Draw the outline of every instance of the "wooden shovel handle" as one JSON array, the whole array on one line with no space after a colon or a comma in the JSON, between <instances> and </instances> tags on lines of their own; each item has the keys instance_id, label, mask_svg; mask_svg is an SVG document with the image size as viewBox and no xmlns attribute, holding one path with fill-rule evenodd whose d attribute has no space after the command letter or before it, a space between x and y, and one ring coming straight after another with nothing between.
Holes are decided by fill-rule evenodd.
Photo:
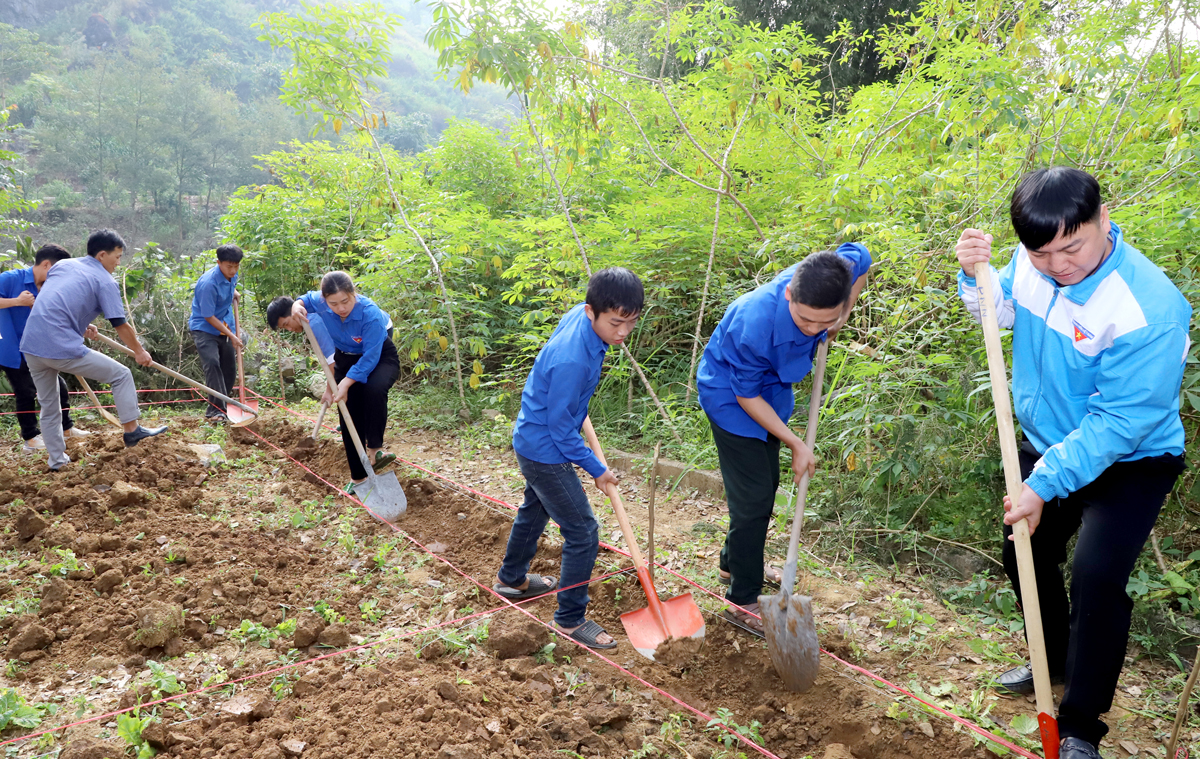
<instances>
[{"instance_id":1,"label":"wooden shovel handle","mask_svg":"<svg viewBox=\"0 0 1200 759\"><path fill-rule=\"evenodd\" d=\"M301 318L300 321L312 348L325 373L329 389L331 394L337 394L337 383L331 368L328 364L312 329L306 318ZM373 477L373 469L349 412L344 401L339 401L338 406L356 449L363 463L369 479Z\"/></svg>"},{"instance_id":2,"label":"wooden shovel handle","mask_svg":"<svg viewBox=\"0 0 1200 759\"><path fill-rule=\"evenodd\" d=\"M77 380L83 388L98 412L105 420L118 427L123 427L122 423L112 414L105 409L103 407L87 381L82 375L76 374Z\"/></svg>"},{"instance_id":3,"label":"wooden shovel handle","mask_svg":"<svg viewBox=\"0 0 1200 759\"><path fill-rule=\"evenodd\" d=\"M245 404L245 387L242 348L236 348L236 356L238 373L239 393L240 400ZM235 324L235 336L241 332L241 324L237 299L234 299L232 306Z\"/></svg>"},{"instance_id":4,"label":"wooden shovel handle","mask_svg":"<svg viewBox=\"0 0 1200 759\"><path fill-rule=\"evenodd\" d=\"M1017 504L1022 488L1022 482L1007 374L996 313L990 265L981 261L975 268L980 318L983 329L1007 492L1013 505ZM1053 722L1054 706L1044 639L1029 526L1025 519L1013 525L1015 548L1028 646L1030 653L1038 712ZM1043 748L1047 759L1055 759L1058 755L1058 740L1056 728L1053 736L1047 736L1047 726L1042 719Z\"/></svg>"}]
</instances>

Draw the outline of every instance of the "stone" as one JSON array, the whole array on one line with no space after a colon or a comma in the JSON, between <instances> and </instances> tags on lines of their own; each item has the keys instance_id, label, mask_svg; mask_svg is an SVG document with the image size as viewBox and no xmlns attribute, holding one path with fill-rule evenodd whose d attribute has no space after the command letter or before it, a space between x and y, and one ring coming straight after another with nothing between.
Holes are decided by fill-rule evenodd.
<instances>
[{"instance_id":1,"label":"stone","mask_svg":"<svg viewBox=\"0 0 1200 759\"><path fill-rule=\"evenodd\" d=\"M21 657L22 654L49 646L55 639L54 633L46 628L36 624L28 624L19 631L10 641L7 653L7 658L12 659Z\"/></svg>"},{"instance_id":2,"label":"stone","mask_svg":"<svg viewBox=\"0 0 1200 759\"><path fill-rule=\"evenodd\" d=\"M441 747L438 754L439 759L483 759L483 755L479 749L473 745L465 744L446 744Z\"/></svg>"},{"instance_id":3,"label":"stone","mask_svg":"<svg viewBox=\"0 0 1200 759\"><path fill-rule=\"evenodd\" d=\"M15 525L19 538L23 540L29 540L47 527L47 521L30 508L24 507L19 513L16 520Z\"/></svg>"},{"instance_id":4,"label":"stone","mask_svg":"<svg viewBox=\"0 0 1200 759\"><path fill-rule=\"evenodd\" d=\"M62 610L72 594L70 587L64 580L53 576L43 591L39 614L44 617Z\"/></svg>"},{"instance_id":5,"label":"stone","mask_svg":"<svg viewBox=\"0 0 1200 759\"><path fill-rule=\"evenodd\" d=\"M111 508L131 507L143 504L148 496L143 489L119 479L113 484L109 493L109 503Z\"/></svg>"},{"instance_id":6,"label":"stone","mask_svg":"<svg viewBox=\"0 0 1200 759\"><path fill-rule=\"evenodd\" d=\"M350 645L350 634L348 630L344 625L338 624L327 626L318 637L318 643L322 645L337 648L344 648Z\"/></svg>"},{"instance_id":7,"label":"stone","mask_svg":"<svg viewBox=\"0 0 1200 759\"><path fill-rule=\"evenodd\" d=\"M303 649L316 643L320 635L325 629L327 625L323 618L313 613L304 613L298 618L292 641L297 649Z\"/></svg>"},{"instance_id":8,"label":"stone","mask_svg":"<svg viewBox=\"0 0 1200 759\"><path fill-rule=\"evenodd\" d=\"M280 747L287 756L296 757L301 755L307 746L306 742L295 739L290 739L279 742Z\"/></svg>"},{"instance_id":9,"label":"stone","mask_svg":"<svg viewBox=\"0 0 1200 759\"><path fill-rule=\"evenodd\" d=\"M188 444L188 448L195 454L200 464L206 467L210 467L227 461L221 446L214 444Z\"/></svg>"},{"instance_id":10,"label":"stone","mask_svg":"<svg viewBox=\"0 0 1200 759\"><path fill-rule=\"evenodd\" d=\"M457 687L448 681L443 681L436 686L435 690L444 700L452 702L458 702L461 696Z\"/></svg>"},{"instance_id":11,"label":"stone","mask_svg":"<svg viewBox=\"0 0 1200 759\"><path fill-rule=\"evenodd\" d=\"M102 574L95 579L92 584L94 589L101 593L109 593L124 582L124 574L120 569L112 568Z\"/></svg>"},{"instance_id":12,"label":"stone","mask_svg":"<svg viewBox=\"0 0 1200 759\"><path fill-rule=\"evenodd\" d=\"M167 735L166 728L162 722L158 720L154 720L144 727L141 734L143 739L155 749L162 752L167 746Z\"/></svg>"}]
</instances>

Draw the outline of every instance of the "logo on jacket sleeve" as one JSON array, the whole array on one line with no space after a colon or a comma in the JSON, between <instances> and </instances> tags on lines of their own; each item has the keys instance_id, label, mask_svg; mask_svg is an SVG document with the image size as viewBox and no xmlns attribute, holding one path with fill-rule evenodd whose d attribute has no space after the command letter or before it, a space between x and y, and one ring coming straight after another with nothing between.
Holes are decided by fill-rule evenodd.
<instances>
[{"instance_id":1,"label":"logo on jacket sleeve","mask_svg":"<svg viewBox=\"0 0 1200 759\"><path fill-rule=\"evenodd\" d=\"M353 341L358 344L362 344L363 340L364 339L360 336L351 337Z\"/></svg>"},{"instance_id":2,"label":"logo on jacket sleeve","mask_svg":"<svg viewBox=\"0 0 1200 759\"><path fill-rule=\"evenodd\" d=\"M1077 321L1073 321L1072 323L1074 330L1074 342L1079 342L1086 339L1091 339L1095 336Z\"/></svg>"}]
</instances>

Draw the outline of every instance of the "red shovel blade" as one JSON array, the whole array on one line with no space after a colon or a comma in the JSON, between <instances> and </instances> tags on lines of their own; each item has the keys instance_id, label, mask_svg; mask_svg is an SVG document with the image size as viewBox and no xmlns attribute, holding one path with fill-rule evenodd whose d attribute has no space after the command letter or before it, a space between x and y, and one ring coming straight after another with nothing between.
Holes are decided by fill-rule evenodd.
<instances>
[{"instance_id":1,"label":"red shovel blade","mask_svg":"<svg viewBox=\"0 0 1200 759\"><path fill-rule=\"evenodd\" d=\"M1043 712L1038 714L1038 720L1045 759L1059 759L1059 751L1060 739L1056 719L1050 715Z\"/></svg>"},{"instance_id":2,"label":"red shovel blade","mask_svg":"<svg viewBox=\"0 0 1200 759\"><path fill-rule=\"evenodd\" d=\"M654 661L654 653L663 642L671 638L703 638L705 633L705 623L701 612L690 592L660 603L667 629L664 630L649 607L640 609L621 615L621 620L630 642L640 654Z\"/></svg>"},{"instance_id":3,"label":"red shovel blade","mask_svg":"<svg viewBox=\"0 0 1200 759\"><path fill-rule=\"evenodd\" d=\"M237 427L248 425L257 419L258 409L258 400L243 400L244 404L251 409L254 413L252 414L233 404L226 404L226 415L232 426Z\"/></svg>"}]
</instances>

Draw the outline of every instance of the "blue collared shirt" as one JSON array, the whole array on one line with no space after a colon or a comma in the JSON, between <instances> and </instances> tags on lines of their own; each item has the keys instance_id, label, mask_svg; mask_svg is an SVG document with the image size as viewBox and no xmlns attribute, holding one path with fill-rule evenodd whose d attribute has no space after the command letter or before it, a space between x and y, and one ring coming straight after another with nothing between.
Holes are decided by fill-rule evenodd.
<instances>
[{"instance_id":1,"label":"blue collared shirt","mask_svg":"<svg viewBox=\"0 0 1200 759\"><path fill-rule=\"evenodd\" d=\"M334 346L343 353L362 356L351 368L346 376L358 382L366 382L371 372L378 364L384 341L388 339L387 330L391 325L390 317L369 298L360 294L356 294L356 303L350 314L344 319L332 311L318 291L310 291L299 299L310 316L318 316L327 329Z\"/></svg>"},{"instance_id":2,"label":"blue collared shirt","mask_svg":"<svg viewBox=\"0 0 1200 759\"><path fill-rule=\"evenodd\" d=\"M718 426L732 434L766 440L767 431L749 416L737 401L738 397L747 398L762 397L786 424L795 409L793 384L801 381L810 371L818 343L825 339L825 331L813 337L803 333L792 318L785 292L799 263L781 272L771 281L740 297L730 305L706 346L697 374L700 406ZM855 283L869 268L873 259L866 247L855 242L840 245L836 252L851 263Z\"/></svg>"},{"instance_id":3,"label":"blue collared shirt","mask_svg":"<svg viewBox=\"0 0 1200 759\"><path fill-rule=\"evenodd\" d=\"M14 306L0 310L0 366L19 368L21 364L19 345L32 307ZM15 298L20 296L22 292L28 291L36 297L38 292L32 268L20 268L0 273L0 298Z\"/></svg>"},{"instance_id":4,"label":"blue collared shirt","mask_svg":"<svg viewBox=\"0 0 1200 759\"><path fill-rule=\"evenodd\" d=\"M118 286L112 276L95 257L85 256L61 261L52 266L32 308L20 346L21 353L57 360L79 358L88 355L88 349L84 343L83 332L96 317L102 315L107 319L125 319L126 315Z\"/></svg>"},{"instance_id":5,"label":"blue collared shirt","mask_svg":"<svg viewBox=\"0 0 1200 759\"><path fill-rule=\"evenodd\" d=\"M233 333L237 335L237 327L232 312L233 299L238 279L237 274L231 279L226 279L219 266L215 266L197 280L195 285L190 318L188 324L189 330L204 332L215 335L223 335L218 329L206 321L206 317L214 317L228 326Z\"/></svg>"},{"instance_id":6,"label":"blue collared shirt","mask_svg":"<svg viewBox=\"0 0 1200 759\"><path fill-rule=\"evenodd\" d=\"M544 464L574 463L595 478L607 470L592 450L585 445L580 433L590 400L598 384L607 346L595 331L585 312L585 306L581 303L565 315L537 357L523 390L520 410L513 432L513 448L523 457Z\"/></svg>"}]
</instances>

